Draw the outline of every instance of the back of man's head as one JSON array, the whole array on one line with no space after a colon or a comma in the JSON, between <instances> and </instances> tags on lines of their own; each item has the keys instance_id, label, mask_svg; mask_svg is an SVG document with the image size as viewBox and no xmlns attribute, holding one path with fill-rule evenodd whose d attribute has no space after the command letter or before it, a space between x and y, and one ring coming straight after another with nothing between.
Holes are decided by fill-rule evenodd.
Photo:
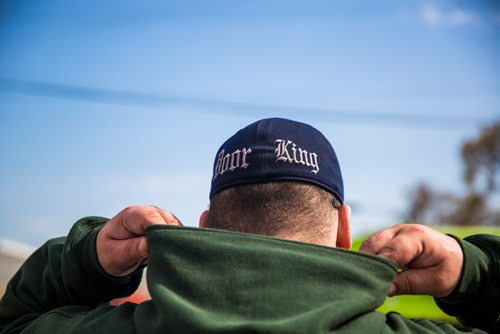
<instances>
[{"instance_id":1,"label":"back of man's head","mask_svg":"<svg viewBox=\"0 0 500 334\"><path fill-rule=\"evenodd\" d=\"M211 199L210 208L205 227L257 234L296 240L306 242L327 244L336 233L337 223L337 209L340 205L339 201L330 193L317 186L303 182L291 181L281 181L240 185L228 188L218 193Z\"/></svg>"},{"instance_id":2,"label":"back of man's head","mask_svg":"<svg viewBox=\"0 0 500 334\"><path fill-rule=\"evenodd\" d=\"M335 245L337 230L338 210L343 204L343 183L338 160L331 144L318 130L306 124L279 118L259 120L240 130L223 144L216 155L210 195L210 211L204 216L202 225L206 227L258 234L322 244Z\"/></svg>"}]
</instances>

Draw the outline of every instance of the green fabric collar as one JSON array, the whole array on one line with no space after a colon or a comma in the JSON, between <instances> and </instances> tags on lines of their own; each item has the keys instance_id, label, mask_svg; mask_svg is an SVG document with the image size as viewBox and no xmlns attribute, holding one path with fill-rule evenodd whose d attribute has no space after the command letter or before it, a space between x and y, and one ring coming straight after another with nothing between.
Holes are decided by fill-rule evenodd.
<instances>
[{"instance_id":1,"label":"green fabric collar","mask_svg":"<svg viewBox=\"0 0 500 334\"><path fill-rule=\"evenodd\" d=\"M338 249L260 236L216 230L165 226L149 227L147 234L151 254L147 273L149 290L157 309L170 310L163 315L165 321L179 330L213 332L234 331L238 328L269 331L293 329L293 332L317 332L342 326L356 318L372 311L382 304L392 281L396 274L396 264L379 257Z\"/></svg>"}]
</instances>

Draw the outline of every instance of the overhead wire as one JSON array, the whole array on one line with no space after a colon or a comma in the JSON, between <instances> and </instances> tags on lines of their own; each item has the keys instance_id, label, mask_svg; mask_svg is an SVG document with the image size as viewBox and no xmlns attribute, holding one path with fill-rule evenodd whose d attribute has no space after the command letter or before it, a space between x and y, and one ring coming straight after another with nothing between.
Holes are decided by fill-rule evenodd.
<instances>
[{"instance_id":1,"label":"overhead wire","mask_svg":"<svg viewBox=\"0 0 500 334\"><path fill-rule=\"evenodd\" d=\"M437 126L441 128L454 128L492 121L484 118L447 116L433 114L398 112L389 112L354 110L346 110L301 106L284 105L242 101L234 101L226 99L192 97L188 96L148 93L133 91L109 89L33 80L26 80L0 77L0 92L39 96L87 102L134 106L146 108L164 108L178 106L184 106L195 107L189 112L202 113L212 113L226 115L245 115L249 116L275 114L299 115L306 114L315 119L386 125L401 125L414 127L425 126Z\"/></svg>"}]
</instances>

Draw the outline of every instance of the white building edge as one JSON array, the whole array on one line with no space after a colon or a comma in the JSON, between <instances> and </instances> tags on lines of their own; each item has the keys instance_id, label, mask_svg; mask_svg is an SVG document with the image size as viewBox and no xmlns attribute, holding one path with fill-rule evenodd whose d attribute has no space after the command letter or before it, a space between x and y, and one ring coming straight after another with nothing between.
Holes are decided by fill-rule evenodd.
<instances>
[{"instance_id":1,"label":"white building edge","mask_svg":"<svg viewBox=\"0 0 500 334\"><path fill-rule=\"evenodd\" d=\"M19 242L3 238L0 238L0 296L3 296L6 286L8 282L11 278L18 270L22 264L37 248L20 242Z\"/></svg>"}]
</instances>

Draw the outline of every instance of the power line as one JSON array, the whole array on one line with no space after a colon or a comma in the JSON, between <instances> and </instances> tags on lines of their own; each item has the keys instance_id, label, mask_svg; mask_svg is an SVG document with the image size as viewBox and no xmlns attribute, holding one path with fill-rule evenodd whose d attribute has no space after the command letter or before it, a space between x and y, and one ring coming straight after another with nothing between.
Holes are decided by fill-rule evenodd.
<instances>
[{"instance_id":1,"label":"power line","mask_svg":"<svg viewBox=\"0 0 500 334\"><path fill-rule=\"evenodd\" d=\"M196 113L210 113L232 115L243 115L252 116L284 113L288 115L306 115L319 119L340 121L356 123L364 123L386 125L402 125L414 127L423 126L437 126L441 128L451 128L469 126L473 123L486 123L487 119L477 119L445 116L387 112L373 112L354 110L343 110L309 107L305 107L234 101L222 99L212 99L172 95L147 93L99 88L31 80L25 80L0 77L0 92L58 98L86 102L93 102L109 104L134 106L150 108L162 108L182 105L196 108Z\"/></svg>"}]
</instances>

